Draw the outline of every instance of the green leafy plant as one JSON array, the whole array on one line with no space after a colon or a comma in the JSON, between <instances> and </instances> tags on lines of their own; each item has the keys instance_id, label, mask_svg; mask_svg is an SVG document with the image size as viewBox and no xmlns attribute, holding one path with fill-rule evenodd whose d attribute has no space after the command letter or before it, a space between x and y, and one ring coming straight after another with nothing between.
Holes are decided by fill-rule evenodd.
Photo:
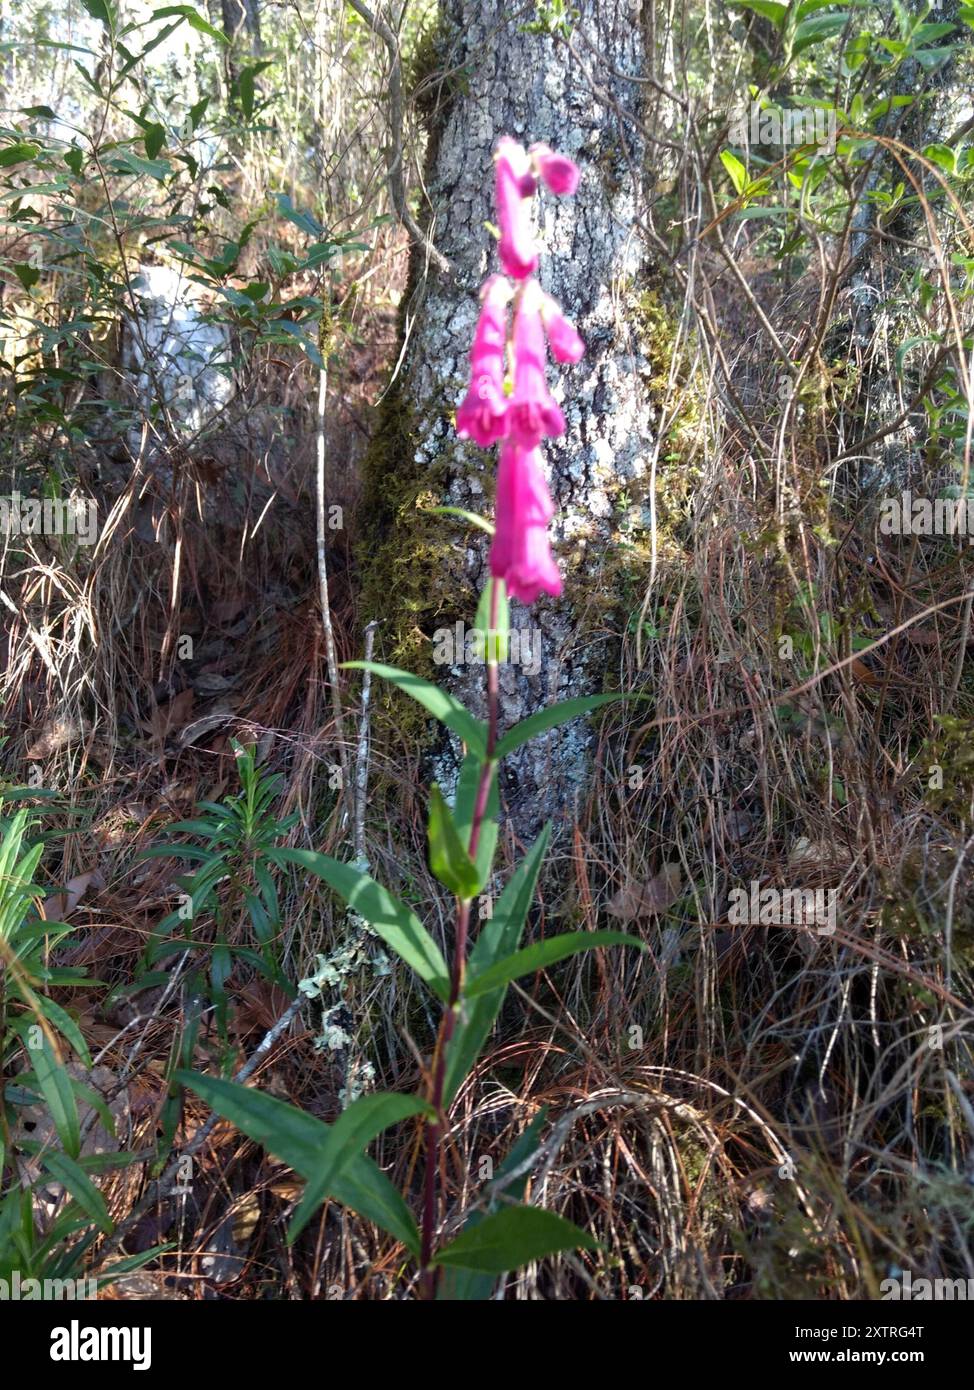
<instances>
[{"instance_id":1,"label":"green leafy plant","mask_svg":"<svg viewBox=\"0 0 974 1390\"><path fill-rule=\"evenodd\" d=\"M450 963L413 910L362 870L310 850L263 847L265 858L278 866L296 865L321 877L413 971L443 1007L433 1059L430 1097L377 1093L359 1097L331 1127L281 1101L228 1081L181 1070L177 1078L250 1136L286 1161L308 1181L289 1233L293 1240L317 1206L330 1196L358 1211L401 1241L419 1264L424 1297L482 1298L497 1275L560 1250L595 1247L591 1237L557 1215L518 1202L502 1166L486 1200L464 1215L457 1235L437 1241L440 1152L448 1108L484 1046L511 983L587 949L642 943L620 931L572 932L520 947L550 832L547 826L508 880L468 953L472 902L490 881L497 835L499 759L535 735L619 698L611 695L568 701L536 714L499 737L497 725L497 654L506 632L499 595L501 580L489 582L490 630L499 634L488 653L487 674L490 715L481 722L450 694L410 673L373 663L348 663L394 682L464 741L465 749L452 806L437 786L431 791L428 830L430 866L437 878L455 897L456 933ZM427 1161L420 1221L414 1217L407 1199L363 1152L369 1141L394 1124L417 1119L425 1126Z\"/></svg>"},{"instance_id":2,"label":"green leafy plant","mask_svg":"<svg viewBox=\"0 0 974 1390\"><path fill-rule=\"evenodd\" d=\"M69 1048L88 1071L93 1063L84 1037L73 1015L52 997L52 989L93 985L80 968L51 964L53 948L64 944L72 927L40 916L36 907L46 891L34 880L45 842L28 838L37 821L23 808L0 822L0 1165L4 1180L0 1206L0 1279L65 1281L84 1278L90 1250L99 1235L111 1233L113 1225L104 1197L92 1177L109 1166L121 1166L133 1160L133 1154L85 1154L82 1115L93 1112L110 1135L115 1121L100 1094L69 1071L64 1058ZM45 1106L60 1146L31 1136L35 1127L19 1122L25 1107ZM54 1181L65 1193L49 1221L40 1220L36 1190ZM162 1246L112 1265L112 1279L157 1257ZM96 1284L108 1282L108 1274L90 1276Z\"/></svg>"},{"instance_id":3,"label":"green leafy plant","mask_svg":"<svg viewBox=\"0 0 974 1390\"><path fill-rule=\"evenodd\" d=\"M275 848L298 819L294 814L278 820L271 809L281 787L282 777L268 774L257 765L254 751L233 740L232 744L242 791L220 802L200 801L195 818L174 823L169 829L170 836L191 836L196 843L173 839L145 850L141 856L184 859L199 864L195 872L177 880L184 893L180 906L159 922L145 956L150 968L172 953L188 950L208 958L208 987L222 1035L226 1033L227 982L236 962L246 963L259 974L293 992L280 968L278 944L281 927L281 913L273 873ZM253 942L242 940L234 929L242 918L249 923ZM139 989L157 981L142 975L137 983ZM212 930L200 931L201 922L212 922Z\"/></svg>"}]
</instances>

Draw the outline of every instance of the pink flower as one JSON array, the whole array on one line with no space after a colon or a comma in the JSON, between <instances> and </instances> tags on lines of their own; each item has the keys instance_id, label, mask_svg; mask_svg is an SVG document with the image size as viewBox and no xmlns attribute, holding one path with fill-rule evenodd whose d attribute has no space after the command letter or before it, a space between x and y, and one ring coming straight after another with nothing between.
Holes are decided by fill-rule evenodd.
<instances>
[{"instance_id":1,"label":"pink flower","mask_svg":"<svg viewBox=\"0 0 974 1390\"><path fill-rule=\"evenodd\" d=\"M550 295L544 294L541 305L541 313L545 331L552 354L558 362L577 363L585 353L585 346L573 324L565 318L560 306Z\"/></svg>"},{"instance_id":2,"label":"pink flower","mask_svg":"<svg viewBox=\"0 0 974 1390\"><path fill-rule=\"evenodd\" d=\"M481 290L482 304L470 357L471 369L471 384L465 399L457 411L456 422L457 433L462 438L472 437L480 447L488 448L507 433L508 401L504 391L504 361L507 327L506 307L511 297L511 288L504 276L494 275L487 280Z\"/></svg>"},{"instance_id":3,"label":"pink flower","mask_svg":"<svg viewBox=\"0 0 974 1390\"><path fill-rule=\"evenodd\" d=\"M495 533L490 552L490 568L492 576L505 581L509 595L528 605L532 604L542 591L557 597L562 591L562 580L550 549L546 526L554 514L554 506L542 471L540 452L508 442L502 445L498 472L495 514Z\"/></svg>"},{"instance_id":4,"label":"pink flower","mask_svg":"<svg viewBox=\"0 0 974 1390\"><path fill-rule=\"evenodd\" d=\"M502 266L506 274L518 280L524 279L538 268L539 259L531 222L530 199L537 188L527 155L522 145L505 135L498 142L495 155L496 197L501 236L498 249Z\"/></svg>"},{"instance_id":5,"label":"pink flower","mask_svg":"<svg viewBox=\"0 0 974 1390\"><path fill-rule=\"evenodd\" d=\"M565 420L561 410L548 391L545 374L545 338L541 315L542 293L536 281L532 280L524 287L515 317L514 328L514 351L515 363L514 390L509 409L509 434L524 449L534 449L544 436L559 436L565 432Z\"/></svg>"},{"instance_id":6,"label":"pink flower","mask_svg":"<svg viewBox=\"0 0 974 1390\"><path fill-rule=\"evenodd\" d=\"M578 166L566 156L555 153L545 143L535 143L530 148L531 160L541 179L552 193L558 195L570 195L576 192L580 177Z\"/></svg>"}]
</instances>

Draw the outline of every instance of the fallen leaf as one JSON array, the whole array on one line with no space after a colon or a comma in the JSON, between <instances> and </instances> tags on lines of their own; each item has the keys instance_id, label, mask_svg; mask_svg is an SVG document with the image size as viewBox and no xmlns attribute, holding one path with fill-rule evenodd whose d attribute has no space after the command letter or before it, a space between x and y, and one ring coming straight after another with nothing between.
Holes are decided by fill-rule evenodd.
<instances>
[{"instance_id":1,"label":"fallen leaf","mask_svg":"<svg viewBox=\"0 0 974 1390\"><path fill-rule=\"evenodd\" d=\"M163 705L157 705L153 711L150 721L142 726L157 740L164 740L173 730L183 728L187 723L192 712L195 695L191 688L187 688Z\"/></svg>"},{"instance_id":2,"label":"fallen leaf","mask_svg":"<svg viewBox=\"0 0 974 1390\"><path fill-rule=\"evenodd\" d=\"M626 885L618 891L606 906L606 912L622 921L630 921L663 913L679 898L682 890L682 879L681 866L677 863L666 863L656 875L644 883Z\"/></svg>"},{"instance_id":3,"label":"fallen leaf","mask_svg":"<svg viewBox=\"0 0 974 1390\"><path fill-rule=\"evenodd\" d=\"M860 658L856 657L851 664L851 672L853 677L858 683L866 685L874 685L879 683L879 678Z\"/></svg>"},{"instance_id":4,"label":"fallen leaf","mask_svg":"<svg viewBox=\"0 0 974 1390\"><path fill-rule=\"evenodd\" d=\"M96 888L105 886L101 876L96 869L76 876L67 883L64 892L53 895L44 901L44 915L48 921L66 921L83 896L89 885L93 884Z\"/></svg>"},{"instance_id":5,"label":"fallen leaf","mask_svg":"<svg viewBox=\"0 0 974 1390\"><path fill-rule=\"evenodd\" d=\"M28 748L25 755L28 760L41 760L83 737L85 729L76 721L69 718L53 720L45 725L36 739Z\"/></svg>"},{"instance_id":6,"label":"fallen leaf","mask_svg":"<svg viewBox=\"0 0 974 1390\"><path fill-rule=\"evenodd\" d=\"M178 740L180 747L185 748L194 744L210 733L224 725L235 717L235 712L226 701L220 701L205 714L190 723L187 723L179 735Z\"/></svg>"}]
</instances>

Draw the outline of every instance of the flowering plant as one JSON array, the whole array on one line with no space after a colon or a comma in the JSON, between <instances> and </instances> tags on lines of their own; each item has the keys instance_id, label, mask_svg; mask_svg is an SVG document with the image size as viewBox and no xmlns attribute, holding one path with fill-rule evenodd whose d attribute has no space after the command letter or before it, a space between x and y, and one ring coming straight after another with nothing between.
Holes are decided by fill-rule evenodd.
<instances>
[{"instance_id":1,"label":"flowering plant","mask_svg":"<svg viewBox=\"0 0 974 1390\"><path fill-rule=\"evenodd\" d=\"M545 1114L537 1116L469 1210L444 1214L441 1174L449 1131L449 1108L487 1040L511 982L593 947L642 944L621 931L571 932L520 946L550 832L547 824L494 902L483 896L491 884L499 814L498 762L538 734L618 697L610 694L571 700L542 710L502 734L499 728L498 658L506 643L507 594L532 605L542 592L557 597L563 586L546 530L555 512L543 471L541 442L566 430L563 413L549 392L545 375L546 343L560 362L578 362L585 351L579 335L534 278L540 259L532 228L531 202L542 183L554 194L573 194L580 178L573 162L538 143L528 150L505 136L494 151L501 273L489 276L482 289L480 313L471 353L471 383L455 419L458 433L485 448L501 444L489 573L480 609L488 618L487 721L476 718L455 696L406 671L371 662L348 663L389 680L415 699L462 742L463 755L451 806L435 783L431 789L428 826L429 863L434 876L455 898L455 935L448 965L439 945L411 909L359 868L313 851L281 848L267 855L279 866L297 865L323 878L416 974L443 1007L423 1094L369 1093L352 1102L331 1126L283 1102L227 1080L184 1072L181 1078L218 1111L290 1164L307 1182L289 1231L293 1240L322 1201L330 1197L354 1209L398 1240L417 1261L421 1297L463 1299L488 1297L497 1276L560 1250L596 1247L592 1237L557 1215L522 1201ZM377 1134L407 1119L424 1128L425 1168L418 1223L408 1201L364 1151ZM472 908L480 899L479 930L474 938Z\"/></svg>"}]
</instances>

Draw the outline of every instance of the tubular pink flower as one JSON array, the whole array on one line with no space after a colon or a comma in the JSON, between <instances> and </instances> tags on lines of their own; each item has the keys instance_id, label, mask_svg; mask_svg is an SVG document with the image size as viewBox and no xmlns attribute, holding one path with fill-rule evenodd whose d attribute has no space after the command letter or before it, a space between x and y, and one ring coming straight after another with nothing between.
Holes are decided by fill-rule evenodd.
<instances>
[{"instance_id":1,"label":"tubular pink flower","mask_svg":"<svg viewBox=\"0 0 974 1390\"><path fill-rule=\"evenodd\" d=\"M509 403L504 391L504 362L507 327L506 307L511 297L511 287L505 277L496 274L486 281L481 291L482 304L470 357L471 369L471 383L467 394L456 415L457 434L462 438L470 437L481 447L487 448L506 434Z\"/></svg>"},{"instance_id":2,"label":"tubular pink flower","mask_svg":"<svg viewBox=\"0 0 974 1390\"><path fill-rule=\"evenodd\" d=\"M495 514L495 532L490 551L490 568L492 576L505 581L509 595L528 605L534 603L542 591L557 597L562 591L562 580L550 549L546 526L554 514L554 506L542 471L540 452L508 442L502 445L498 472Z\"/></svg>"},{"instance_id":3,"label":"tubular pink flower","mask_svg":"<svg viewBox=\"0 0 974 1390\"><path fill-rule=\"evenodd\" d=\"M573 324L566 319L559 304L550 295L544 294L542 299L541 310L542 319L549 346L555 359L560 362L577 363L585 353L585 346Z\"/></svg>"},{"instance_id":4,"label":"tubular pink flower","mask_svg":"<svg viewBox=\"0 0 974 1390\"><path fill-rule=\"evenodd\" d=\"M514 441L526 449L534 449L543 437L562 435L565 431L565 420L561 410L548 391L545 374L545 338L541 315L542 293L536 281L530 280L525 287L518 305L514 323L514 390L509 409L509 434Z\"/></svg>"},{"instance_id":5,"label":"tubular pink flower","mask_svg":"<svg viewBox=\"0 0 974 1390\"><path fill-rule=\"evenodd\" d=\"M544 143L535 143L530 148L531 160L541 179L552 193L558 195L570 195L576 192L580 178L580 172L577 165L568 157L554 152Z\"/></svg>"},{"instance_id":6,"label":"tubular pink flower","mask_svg":"<svg viewBox=\"0 0 974 1390\"><path fill-rule=\"evenodd\" d=\"M498 249L502 266L506 274L517 280L523 280L538 268L539 259L531 223L530 199L537 187L523 145L504 135L498 142L495 153L496 199L501 236Z\"/></svg>"}]
</instances>

